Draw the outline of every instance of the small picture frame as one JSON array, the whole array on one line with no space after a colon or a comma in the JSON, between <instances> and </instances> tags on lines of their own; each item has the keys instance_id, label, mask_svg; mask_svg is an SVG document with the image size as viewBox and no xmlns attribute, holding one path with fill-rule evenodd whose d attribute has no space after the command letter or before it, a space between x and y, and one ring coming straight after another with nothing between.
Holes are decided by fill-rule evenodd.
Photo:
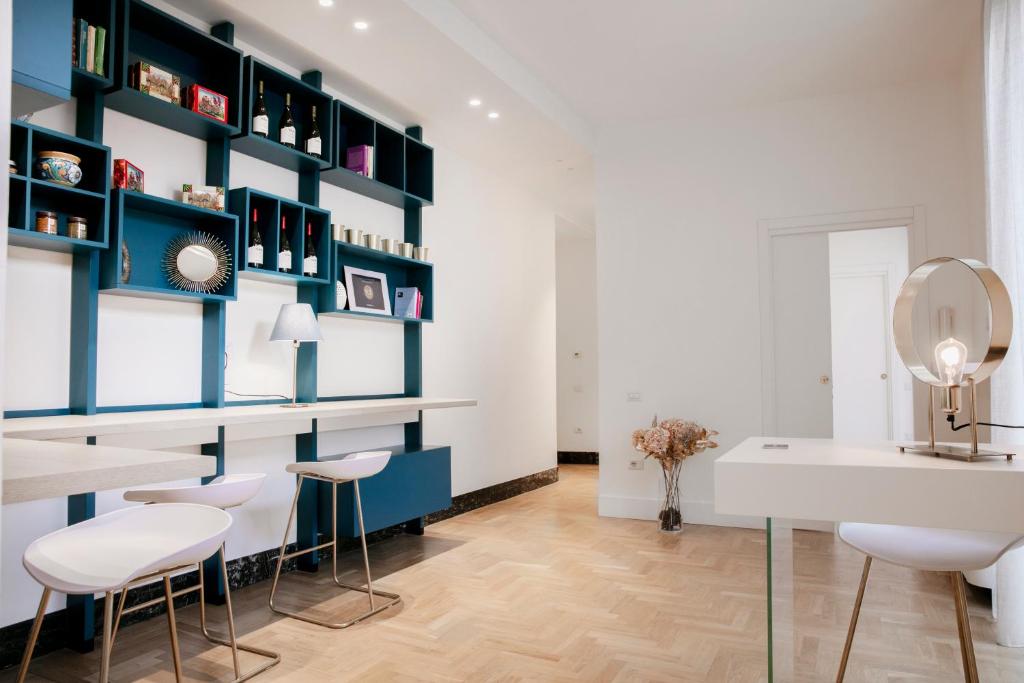
<instances>
[{"instance_id":1,"label":"small picture frame","mask_svg":"<svg viewBox=\"0 0 1024 683\"><path fill-rule=\"evenodd\" d=\"M191 111L223 123L227 123L228 109L228 97L194 83L188 90L187 105Z\"/></svg>"},{"instance_id":2,"label":"small picture frame","mask_svg":"<svg viewBox=\"0 0 1024 683\"><path fill-rule=\"evenodd\" d=\"M347 285L349 310L359 312L391 316L392 312L389 289L386 274L352 267L344 265L345 280Z\"/></svg>"},{"instance_id":3,"label":"small picture frame","mask_svg":"<svg viewBox=\"0 0 1024 683\"><path fill-rule=\"evenodd\" d=\"M144 193L144 172L126 159L115 159L114 164L113 183L113 187L141 193Z\"/></svg>"},{"instance_id":4,"label":"small picture frame","mask_svg":"<svg viewBox=\"0 0 1024 683\"><path fill-rule=\"evenodd\" d=\"M184 203L203 208L219 211L225 211L225 191L224 187L218 186L204 186L189 184L184 184L182 187L181 199Z\"/></svg>"}]
</instances>

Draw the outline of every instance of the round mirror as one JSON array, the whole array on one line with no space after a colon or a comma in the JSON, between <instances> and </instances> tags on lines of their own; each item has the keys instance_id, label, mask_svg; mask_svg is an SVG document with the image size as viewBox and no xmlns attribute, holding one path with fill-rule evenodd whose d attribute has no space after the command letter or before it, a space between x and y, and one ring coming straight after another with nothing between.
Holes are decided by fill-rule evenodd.
<instances>
[{"instance_id":1,"label":"round mirror","mask_svg":"<svg viewBox=\"0 0 1024 683\"><path fill-rule=\"evenodd\" d=\"M181 250L177 255L176 264L178 271L182 276L194 282L205 282L214 276L218 269L218 260L216 255L207 247L199 245L190 245Z\"/></svg>"},{"instance_id":2,"label":"round mirror","mask_svg":"<svg viewBox=\"0 0 1024 683\"><path fill-rule=\"evenodd\" d=\"M925 262L910 274L901 289L894 309L893 326L897 350L903 362L918 380L934 386L957 386L972 379L977 383L989 377L1002 361L1009 344L1012 325L1012 312L1006 287L990 268L977 260L942 257Z\"/></svg>"}]
</instances>

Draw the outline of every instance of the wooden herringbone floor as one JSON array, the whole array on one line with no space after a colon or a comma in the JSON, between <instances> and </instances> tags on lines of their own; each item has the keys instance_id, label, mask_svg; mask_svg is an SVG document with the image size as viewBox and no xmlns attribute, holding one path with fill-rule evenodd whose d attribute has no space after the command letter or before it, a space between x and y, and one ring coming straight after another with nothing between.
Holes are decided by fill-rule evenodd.
<instances>
[{"instance_id":1,"label":"wooden herringbone floor","mask_svg":"<svg viewBox=\"0 0 1024 683\"><path fill-rule=\"evenodd\" d=\"M678 537L659 534L652 523L600 518L596 515L596 466L564 466L560 483L430 526L425 537L402 536L371 547L371 559L382 588L403 594L404 604L346 631L333 631L272 615L266 607L267 583L234 592L237 619L243 640L284 653L282 663L257 681L704 681L737 683L767 681L764 534L755 530L690 526ZM875 563L847 681L962 681L952 604L946 580ZM824 533L803 532L796 535L797 681L827 681L834 677L862 559ZM114 653L113 681L173 681L164 619L160 618L121 631ZM229 654L225 648L210 649L198 634L197 607L177 610L188 680L230 680ZM982 681L1024 681L1024 653L992 646L992 629L983 603L971 606ZM325 571L318 575L288 575L284 580L292 605L339 617L357 612L365 604L353 596L337 598ZM34 681L95 681L99 653L83 656L61 651L33 662ZM353 566L359 556L343 556L343 566ZM13 680L9 670L0 681ZM243 667L253 661L243 654ZM301 590L312 597L303 603Z\"/></svg>"}]
</instances>

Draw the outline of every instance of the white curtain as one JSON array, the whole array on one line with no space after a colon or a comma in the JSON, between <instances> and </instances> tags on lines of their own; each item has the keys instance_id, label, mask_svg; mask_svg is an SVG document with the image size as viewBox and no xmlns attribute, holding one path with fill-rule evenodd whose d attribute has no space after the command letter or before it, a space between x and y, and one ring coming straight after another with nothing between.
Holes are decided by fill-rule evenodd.
<instances>
[{"instance_id":1,"label":"white curtain","mask_svg":"<svg viewBox=\"0 0 1024 683\"><path fill-rule=\"evenodd\" d=\"M992 378L992 416L995 423L1024 425L1024 0L985 0L985 125L989 262L1004 281L1009 291L1014 310L1013 340L1006 360ZM993 429L993 442L1011 443L1024 441L1024 430Z\"/></svg>"}]
</instances>

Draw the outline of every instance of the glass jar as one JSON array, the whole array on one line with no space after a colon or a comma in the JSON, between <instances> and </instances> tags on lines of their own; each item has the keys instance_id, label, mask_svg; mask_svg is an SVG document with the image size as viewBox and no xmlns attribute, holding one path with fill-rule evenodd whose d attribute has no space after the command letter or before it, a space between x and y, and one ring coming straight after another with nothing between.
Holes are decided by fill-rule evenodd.
<instances>
[{"instance_id":1,"label":"glass jar","mask_svg":"<svg viewBox=\"0 0 1024 683\"><path fill-rule=\"evenodd\" d=\"M67 235L71 238L80 239L84 240L88 239L88 226L86 218L77 216L70 216L68 219Z\"/></svg>"},{"instance_id":2,"label":"glass jar","mask_svg":"<svg viewBox=\"0 0 1024 683\"><path fill-rule=\"evenodd\" d=\"M58 219L56 212L46 211L37 211L36 216L35 230L38 232L56 235L58 231L57 229Z\"/></svg>"}]
</instances>

